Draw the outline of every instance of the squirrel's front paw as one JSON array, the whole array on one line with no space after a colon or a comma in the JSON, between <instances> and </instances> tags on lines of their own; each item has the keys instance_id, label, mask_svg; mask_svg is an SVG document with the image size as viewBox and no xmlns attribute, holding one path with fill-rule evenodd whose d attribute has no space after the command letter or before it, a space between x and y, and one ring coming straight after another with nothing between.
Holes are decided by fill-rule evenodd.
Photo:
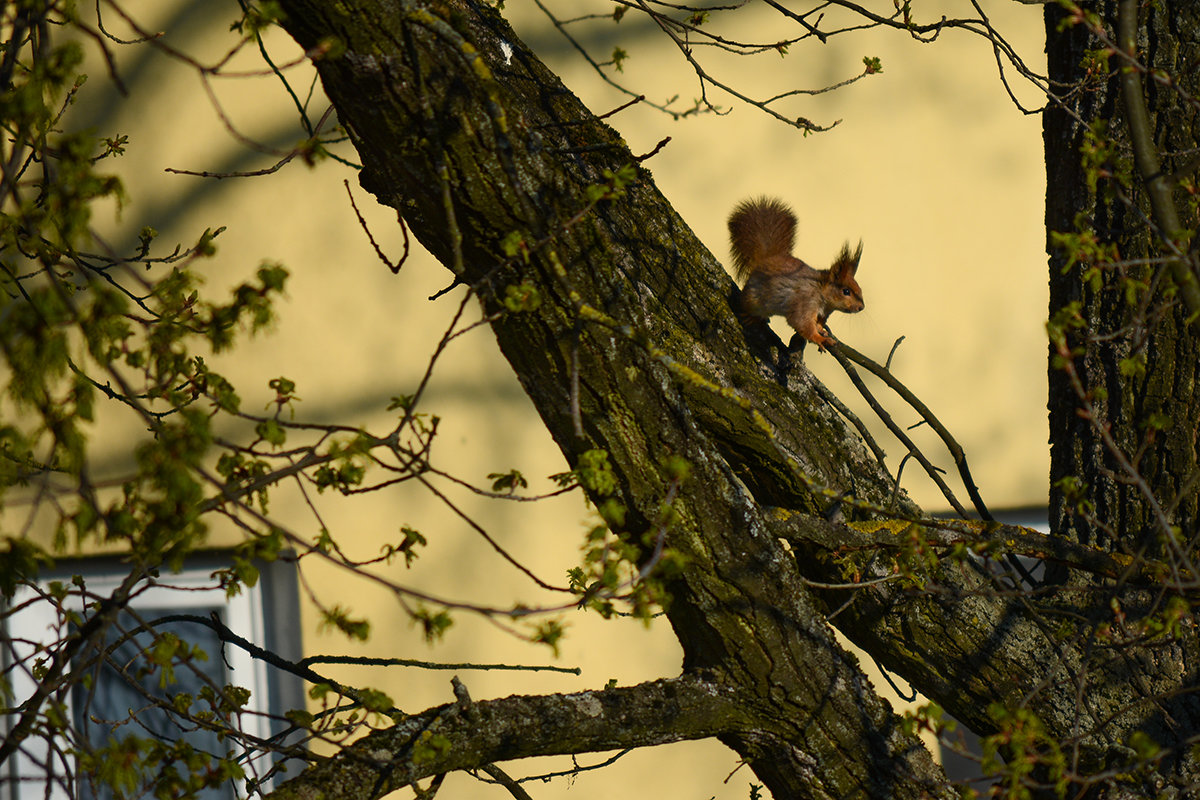
<instances>
[{"instance_id":1,"label":"squirrel's front paw","mask_svg":"<svg viewBox=\"0 0 1200 800\"><path fill-rule=\"evenodd\" d=\"M820 352L825 352L827 346L838 341L830 335L823 334L819 334L811 339L817 345Z\"/></svg>"}]
</instances>

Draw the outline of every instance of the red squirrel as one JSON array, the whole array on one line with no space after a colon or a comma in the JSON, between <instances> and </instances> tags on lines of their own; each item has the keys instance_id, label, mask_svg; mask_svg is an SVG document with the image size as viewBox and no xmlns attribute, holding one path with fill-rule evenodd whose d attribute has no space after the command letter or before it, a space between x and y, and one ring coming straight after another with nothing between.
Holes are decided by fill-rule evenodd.
<instances>
[{"instance_id":1,"label":"red squirrel","mask_svg":"<svg viewBox=\"0 0 1200 800\"><path fill-rule=\"evenodd\" d=\"M741 297L743 315L764 320L774 315L783 315L791 327L807 340L816 343L821 351L835 340L824 325L829 315L836 310L854 314L864 308L862 292L855 275L862 252L862 243L852 254L847 241L829 270L817 270L791 254L798 218L781 200L763 197L744 201L736 206L728 220L734 266L737 277L745 282Z\"/></svg>"}]
</instances>

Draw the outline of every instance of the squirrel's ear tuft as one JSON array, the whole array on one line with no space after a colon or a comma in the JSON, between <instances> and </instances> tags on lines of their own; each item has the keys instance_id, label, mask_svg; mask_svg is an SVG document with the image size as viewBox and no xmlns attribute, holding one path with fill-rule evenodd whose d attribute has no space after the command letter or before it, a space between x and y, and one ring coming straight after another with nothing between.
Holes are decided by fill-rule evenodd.
<instances>
[{"instance_id":1,"label":"squirrel's ear tuft","mask_svg":"<svg viewBox=\"0 0 1200 800\"><path fill-rule=\"evenodd\" d=\"M863 245L861 239L856 249L852 254L848 241L844 244L842 249L836 258L830 270L831 274L838 277L853 277L856 273L863 250Z\"/></svg>"}]
</instances>

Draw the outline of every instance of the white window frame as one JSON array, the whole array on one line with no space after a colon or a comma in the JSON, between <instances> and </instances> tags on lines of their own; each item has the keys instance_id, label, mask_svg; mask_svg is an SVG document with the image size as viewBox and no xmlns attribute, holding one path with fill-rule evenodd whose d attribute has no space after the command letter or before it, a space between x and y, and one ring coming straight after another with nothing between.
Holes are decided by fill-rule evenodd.
<instances>
[{"instance_id":1,"label":"white window frame","mask_svg":"<svg viewBox=\"0 0 1200 800\"><path fill-rule=\"evenodd\" d=\"M186 567L180 572L164 574L128 604L128 609L167 609L183 614L219 607L223 608L223 624L234 634L263 647L267 642L261 579L254 587L243 586L239 594L228 598L224 590L215 586L213 561L202 566ZM249 689L252 693L240 720L241 730L249 736L267 740L272 734L269 712L270 698L267 665L237 646L228 643L220 652L207 654L210 660L225 659L229 683ZM54 603L41 597L31 587L19 587L10 605L16 610L6 618L7 631L17 660L34 658L32 642L56 642L65 634L63 623ZM69 800L70 796L61 783L61 774L49 781L37 762L46 763L49 748L44 740L31 738L22 745L9 770L5 800ZM115 562L108 569L91 567L83 571L86 591L92 596L109 597L126 576ZM19 708L37 687L28 669L18 666L11 672L14 706ZM247 775L264 772L269 765L269 756L259 756L253 764L244 764ZM75 586L67 602L73 611L84 613L83 602ZM244 782L239 781L236 790L238 798L245 798ZM43 588L57 578L53 576L42 579ZM56 579L69 583L69 571ZM271 781L266 781L260 788L270 791ZM67 692L68 714L74 712Z\"/></svg>"}]
</instances>

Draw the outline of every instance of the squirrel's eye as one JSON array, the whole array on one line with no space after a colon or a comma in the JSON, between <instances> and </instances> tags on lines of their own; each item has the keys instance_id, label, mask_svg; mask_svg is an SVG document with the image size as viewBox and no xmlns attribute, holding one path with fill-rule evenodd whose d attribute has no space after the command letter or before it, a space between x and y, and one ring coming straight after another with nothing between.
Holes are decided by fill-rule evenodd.
<instances>
[{"instance_id":1,"label":"squirrel's eye","mask_svg":"<svg viewBox=\"0 0 1200 800\"><path fill-rule=\"evenodd\" d=\"M842 291L844 296L850 296L851 294L850 290L847 288L843 287Z\"/></svg>"}]
</instances>

